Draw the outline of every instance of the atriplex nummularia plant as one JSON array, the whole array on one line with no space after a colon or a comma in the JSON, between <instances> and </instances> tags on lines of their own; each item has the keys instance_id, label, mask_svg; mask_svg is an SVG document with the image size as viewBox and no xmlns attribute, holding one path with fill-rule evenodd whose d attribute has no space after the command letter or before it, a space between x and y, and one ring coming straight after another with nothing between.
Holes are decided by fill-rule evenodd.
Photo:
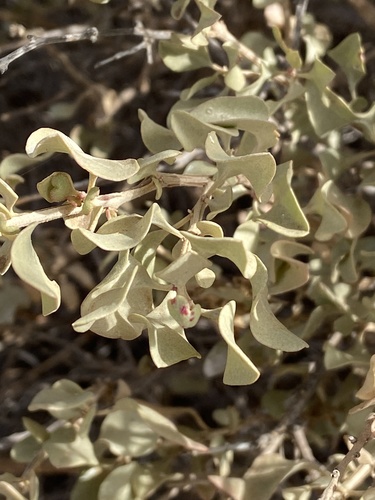
<instances>
[{"instance_id":1,"label":"atriplex nummularia plant","mask_svg":"<svg viewBox=\"0 0 375 500\"><path fill-rule=\"evenodd\" d=\"M261 344L281 351L295 351L307 347L307 343L292 333L275 318L268 301L269 292L277 294L299 288L308 281L309 265L296 259L297 255L313 253L311 248L294 240L309 234L309 225L305 214L319 214L323 220L314 237L325 240L340 231L353 238L364 232L370 222L371 212L364 200L348 200L338 189L331 178L326 178L303 213L292 188L292 161L277 165L270 151L278 143L277 112L282 109L292 125L297 112L309 118L304 128L318 137L349 123L361 131L368 140L373 140L372 118L374 107L366 113L356 111L328 87L334 74L319 58L326 50L324 43L309 45L304 64L297 51L288 48L275 27L275 38L290 65L289 69L281 71L271 48L260 58L230 36L217 15L210 17L199 1L202 24L193 36L172 34L170 40L161 41L159 50L165 64L176 72L203 67L211 68L212 74L185 91L169 113L166 128L154 123L143 111L139 112L143 141L152 154L147 158L118 161L94 157L85 153L68 137L56 130L40 129L30 136L26 148L28 155L35 157L43 153L66 152L89 174L87 192L77 192L68 174L57 171L38 185L39 192L48 202L63 203L57 207L30 213L20 213L15 208L17 195L10 185L1 179L1 231L4 241L1 251L1 271L5 273L11 263L18 276L41 292L44 315L54 312L60 306L60 291L57 283L48 279L32 246L31 235L37 224L60 217L71 230L72 243L79 254L86 254L96 247L118 254L118 261L105 279L92 290L81 305L81 317L72 325L77 332L91 331L110 338L134 339L147 329L152 359L159 368L199 355L187 339L183 328L193 327L202 316L214 321L227 346L224 382L233 385L253 383L259 376L259 371L234 339L235 300L230 300L222 307L208 310L195 303L187 291L191 283L202 288L212 287L216 277L210 258L217 255L231 260L251 285L251 306L248 317L249 331L242 339L244 346L249 333ZM202 191L191 212L172 226L156 202L142 215L117 213L124 203L155 190L158 201L163 189L182 185L198 187ZM343 67L354 96L356 84L364 72L359 36L353 35L329 53ZM213 221L216 215L228 209L236 198L250 193L254 199L245 221L239 225L232 237L224 237L222 227ZM211 61L206 42L212 35L221 39L229 61L229 67L220 67ZM114 181L127 181L129 189L123 192L101 195L95 181L99 178ZM160 270L157 250L169 234L175 238L171 262ZM278 101L264 101L256 96L266 81L271 82L275 90L287 89ZM195 94L220 79L224 85L223 95L212 98L197 98ZM240 66L240 58L253 65L259 78L254 83L247 84L248 68ZM195 152L181 174L178 161L186 152ZM269 257L257 254L259 240L268 241ZM169 173L159 172L160 163L171 165ZM154 291L164 293L163 299L154 303ZM2 167L4 178L11 162L11 156ZM189 54L188 60L180 56L185 52ZM346 61L349 52L352 65ZM104 213L108 221L102 223ZM236 95L224 95L230 91Z\"/></svg>"}]
</instances>

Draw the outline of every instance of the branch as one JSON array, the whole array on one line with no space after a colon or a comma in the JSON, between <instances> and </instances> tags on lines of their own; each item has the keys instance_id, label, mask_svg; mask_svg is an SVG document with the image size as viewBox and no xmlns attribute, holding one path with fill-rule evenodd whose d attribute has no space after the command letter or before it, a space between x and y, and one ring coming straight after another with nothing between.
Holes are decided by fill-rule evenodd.
<instances>
[{"instance_id":1,"label":"branch","mask_svg":"<svg viewBox=\"0 0 375 500\"><path fill-rule=\"evenodd\" d=\"M46 32L43 36L39 35L29 34L27 38L29 42L8 54L0 59L0 74L4 74L11 63L25 54L35 49L48 45L62 43L75 42L85 40L89 40L94 44L100 37L119 36L130 35L144 38L143 41L131 49L119 52L113 56L98 63L95 67L101 66L110 62L132 54L143 49L147 49L148 58L148 62L152 62L151 51L151 45L156 40L169 39L171 34L170 30L151 30L144 27L142 23L138 22L134 28L111 30L99 33L97 27L87 27L83 30L81 26L72 26L65 32L62 30L53 30Z\"/></svg>"},{"instance_id":2,"label":"branch","mask_svg":"<svg viewBox=\"0 0 375 500\"><path fill-rule=\"evenodd\" d=\"M46 45L61 43L74 42L84 40L89 40L93 43L97 41L99 33L96 27L89 27L83 31L77 32L70 32L60 35L56 35L56 30L45 36L28 35L29 43L15 50L9 54L1 58L0 59L0 74L4 74L11 63L28 52Z\"/></svg>"},{"instance_id":3,"label":"branch","mask_svg":"<svg viewBox=\"0 0 375 500\"><path fill-rule=\"evenodd\" d=\"M359 457L362 449L368 442L375 437L375 431L374 427L375 419L375 413L371 413L367 419L363 430L358 439L353 438L350 440L353 444L352 448L348 452L338 466L333 470L331 480L319 500L331 500L333 494L337 488L340 479L344 474L346 469L350 462Z\"/></svg>"},{"instance_id":4,"label":"branch","mask_svg":"<svg viewBox=\"0 0 375 500\"><path fill-rule=\"evenodd\" d=\"M4 233L6 228L13 230L28 226L33 223L44 223L63 218L71 218L82 215L82 207L75 207L70 204L66 204L60 206L52 207L35 211L16 214L10 219L4 221L2 227ZM156 186L153 179L145 185L140 186L120 192L101 195L97 196L93 202L95 206L106 208L118 209L121 206L135 199L139 198L156 190ZM205 185L210 181L210 177L187 175L171 174L165 173L154 176L161 187L169 188L178 186L195 187L201 187Z\"/></svg>"}]
</instances>

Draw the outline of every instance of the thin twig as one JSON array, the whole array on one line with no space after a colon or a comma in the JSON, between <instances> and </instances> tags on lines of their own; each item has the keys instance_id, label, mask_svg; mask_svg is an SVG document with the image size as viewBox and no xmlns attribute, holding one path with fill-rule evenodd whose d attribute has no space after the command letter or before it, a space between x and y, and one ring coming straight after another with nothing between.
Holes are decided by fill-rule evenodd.
<instances>
[{"instance_id":1,"label":"thin twig","mask_svg":"<svg viewBox=\"0 0 375 500\"><path fill-rule=\"evenodd\" d=\"M113 55L96 63L94 67L96 69L105 65L136 53L137 52L147 48L147 43L143 40L142 42L129 49L123 51L117 52Z\"/></svg>"},{"instance_id":2,"label":"thin twig","mask_svg":"<svg viewBox=\"0 0 375 500\"><path fill-rule=\"evenodd\" d=\"M133 54L141 50L146 50L147 54L147 60L148 64L153 64L153 56L152 51L153 43L157 40L165 40L170 39L171 31L167 30L151 30L144 27L143 23L138 21L130 34L134 36L142 37L143 38L142 42L131 48L126 50L115 53L114 55L99 62L94 66L97 68L109 63L113 62ZM101 36L113 36L116 34L124 34L119 30L113 30L110 32L101 33Z\"/></svg>"}]
</instances>

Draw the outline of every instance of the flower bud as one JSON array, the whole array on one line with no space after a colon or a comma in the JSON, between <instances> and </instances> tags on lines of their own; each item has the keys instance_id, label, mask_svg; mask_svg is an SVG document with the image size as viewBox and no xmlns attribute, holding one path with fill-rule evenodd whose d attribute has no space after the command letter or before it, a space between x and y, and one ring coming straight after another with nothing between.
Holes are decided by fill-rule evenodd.
<instances>
[{"instance_id":1,"label":"flower bud","mask_svg":"<svg viewBox=\"0 0 375 500\"><path fill-rule=\"evenodd\" d=\"M200 317L201 313L201 306L198 304L194 304L192 300L184 296L180 295L176 295L176 296L168 301L168 309L172 317L176 320L178 324L184 328L188 328L192 327L196 325Z\"/></svg>"}]
</instances>

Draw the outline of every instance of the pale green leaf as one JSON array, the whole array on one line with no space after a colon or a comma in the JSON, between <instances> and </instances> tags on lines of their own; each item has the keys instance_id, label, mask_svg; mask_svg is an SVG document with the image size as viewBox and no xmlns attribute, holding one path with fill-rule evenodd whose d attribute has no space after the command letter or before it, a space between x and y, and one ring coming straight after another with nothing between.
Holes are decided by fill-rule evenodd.
<instances>
[{"instance_id":1,"label":"pale green leaf","mask_svg":"<svg viewBox=\"0 0 375 500\"><path fill-rule=\"evenodd\" d=\"M144 110L138 109L138 116L141 123L141 131L142 141L151 153L159 153L168 150L177 150L181 149L181 145L172 131L156 123L150 118L148 116Z\"/></svg>"},{"instance_id":2,"label":"pale green leaf","mask_svg":"<svg viewBox=\"0 0 375 500\"><path fill-rule=\"evenodd\" d=\"M177 20L181 19L184 14L187 7L190 2L190 0L175 0L172 5L171 8L171 13L173 18Z\"/></svg>"},{"instance_id":3,"label":"pale green leaf","mask_svg":"<svg viewBox=\"0 0 375 500\"><path fill-rule=\"evenodd\" d=\"M197 253L190 251L180 256L161 271L155 274L156 277L176 286L179 287L184 285L199 272L206 268L211 267L211 262Z\"/></svg>"},{"instance_id":4,"label":"pale green leaf","mask_svg":"<svg viewBox=\"0 0 375 500\"><path fill-rule=\"evenodd\" d=\"M205 354L203 365L203 371L204 375L208 378L213 378L222 375L224 372L225 367L228 354L228 348L226 342L220 340L214 344L207 354ZM205 310L204 310L202 315L206 317L206 315L209 316L210 312ZM217 316L214 320L217 321L218 313Z\"/></svg>"},{"instance_id":5,"label":"pale green leaf","mask_svg":"<svg viewBox=\"0 0 375 500\"><path fill-rule=\"evenodd\" d=\"M345 283L356 283L358 279L358 271L359 271L356 259L355 252L357 243L357 239L350 241L346 239L340 239L334 247L332 251L332 258L331 256L333 270L332 275L332 279L335 280L338 273L342 278Z\"/></svg>"},{"instance_id":6,"label":"pale green leaf","mask_svg":"<svg viewBox=\"0 0 375 500\"><path fill-rule=\"evenodd\" d=\"M360 113L356 113L354 118L353 123L363 134L365 138L371 142L375 142L375 104L373 104L367 112Z\"/></svg>"},{"instance_id":7,"label":"pale green leaf","mask_svg":"<svg viewBox=\"0 0 375 500\"><path fill-rule=\"evenodd\" d=\"M156 230L148 233L136 247L134 248L133 253L134 257L142 264L150 276L154 276L156 262L157 258L157 250L158 248L166 237L168 233L163 230Z\"/></svg>"},{"instance_id":8,"label":"pale green leaf","mask_svg":"<svg viewBox=\"0 0 375 500\"><path fill-rule=\"evenodd\" d=\"M327 342L324 346L324 365L327 370L341 369L344 368L349 367L368 366L369 358L368 352L363 348L355 346L346 352L331 345ZM372 394L360 397L357 392L356 396L365 400L375 396L374 391L375 386L372 379L368 386Z\"/></svg>"},{"instance_id":9,"label":"pale green leaf","mask_svg":"<svg viewBox=\"0 0 375 500\"><path fill-rule=\"evenodd\" d=\"M297 50L292 49L288 47L282 38L281 32L278 27L274 26L272 29L274 37L276 41L280 47L285 53L286 59L292 68L296 69L300 69L302 66L302 60Z\"/></svg>"},{"instance_id":10,"label":"pale green leaf","mask_svg":"<svg viewBox=\"0 0 375 500\"><path fill-rule=\"evenodd\" d=\"M274 126L271 122L262 121L258 120L253 122L249 121L246 123L246 127L253 130L244 132L240 142L235 151L236 156L244 156L253 153L261 153L273 147L278 141L279 135Z\"/></svg>"},{"instance_id":11,"label":"pale green leaf","mask_svg":"<svg viewBox=\"0 0 375 500\"><path fill-rule=\"evenodd\" d=\"M172 32L170 40L166 41L162 40L159 44L159 53L165 65L174 72L180 72L189 71L205 67L211 67L212 64L207 47L202 45L198 46L191 42L190 37L173 33Z\"/></svg>"},{"instance_id":12,"label":"pale green leaf","mask_svg":"<svg viewBox=\"0 0 375 500\"><path fill-rule=\"evenodd\" d=\"M216 2L216 0L198 0L196 2L200 12L200 16L199 21L192 38L195 42L195 37L200 34L204 30L210 27L221 18L221 15L212 8ZM206 39L206 45L209 43Z\"/></svg>"},{"instance_id":13,"label":"pale green leaf","mask_svg":"<svg viewBox=\"0 0 375 500\"><path fill-rule=\"evenodd\" d=\"M307 255L315 253L310 247L288 240L277 240L271 245L270 252L274 260L271 271L269 268L270 277L273 283L269 291L272 294L284 293L301 287L306 284L309 278L309 268L308 264L293 258L298 255Z\"/></svg>"},{"instance_id":14,"label":"pale green leaf","mask_svg":"<svg viewBox=\"0 0 375 500\"><path fill-rule=\"evenodd\" d=\"M254 383L260 377L260 372L246 355L235 342L234 329L235 301L230 301L221 309L218 319L218 323L219 331L224 340L227 344L228 350L226 363L223 380L224 383L230 385L245 385Z\"/></svg>"},{"instance_id":15,"label":"pale green leaf","mask_svg":"<svg viewBox=\"0 0 375 500\"><path fill-rule=\"evenodd\" d=\"M359 33L351 33L338 45L328 52L329 56L337 63L344 72L348 80L349 88L353 97L356 95L356 87L359 81L362 79L366 72L364 61L364 53L361 41L361 37Z\"/></svg>"},{"instance_id":16,"label":"pale green leaf","mask_svg":"<svg viewBox=\"0 0 375 500\"><path fill-rule=\"evenodd\" d=\"M208 221L204 220L202 221L198 221L197 226L197 227L201 233L202 236L211 236L215 238L222 238L224 235L222 227L218 224L212 221Z\"/></svg>"},{"instance_id":17,"label":"pale green leaf","mask_svg":"<svg viewBox=\"0 0 375 500\"><path fill-rule=\"evenodd\" d=\"M244 175L250 182L258 199L262 199L262 195L267 193L267 189L271 182L276 172L276 163L273 157L270 153L256 153L243 156L229 156L222 148L215 133L210 133L206 142L206 152L208 157L217 164L218 170L218 179L222 179L222 182L231 177L240 175Z\"/></svg>"},{"instance_id":18,"label":"pale green leaf","mask_svg":"<svg viewBox=\"0 0 375 500\"><path fill-rule=\"evenodd\" d=\"M214 84L218 78L218 74L214 73L213 75L199 79L189 88L184 89L181 93L180 98L183 100L188 100L190 99L196 94L205 88L210 86ZM1 172L1 163L0 165L0 174Z\"/></svg>"},{"instance_id":19,"label":"pale green leaf","mask_svg":"<svg viewBox=\"0 0 375 500\"><path fill-rule=\"evenodd\" d=\"M167 367L193 357L200 358L200 355L193 346L189 343L184 334L165 325L161 325L155 326L150 322L148 330L150 353L153 361L158 368Z\"/></svg>"},{"instance_id":20,"label":"pale green leaf","mask_svg":"<svg viewBox=\"0 0 375 500\"><path fill-rule=\"evenodd\" d=\"M9 473L4 474L0 475L0 494L5 497L5 500L29 500L20 493L12 483L14 482L18 487L21 479Z\"/></svg>"},{"instance_id":21,"label":"pale green leaf","mask_svg":"<svg viewBox=\"0 0 375 500\"><path fill-rule=\"evenodd\" d=\"M21 231L13 243L11 250L11 259L13 268L18 277L41 293L42 307L43 315L48 315L55 311L59 308L61 299L59 285L54 281L49 280L32 245L31 236L37 224L32 224Z\"/></svg>"},{"instance_id":22,"label":"pale green leaf","mask_svg":"<svg viewBox=\"0 0 375 500\"><path fill-rule=\"evenodd\" d=\"M306 236L309 232L309 224L300 207L296 197L292 189L291 184L293 172L292 167L292 161L277 166L275 176L272 182L272 187L274 198L273 207L264 215L258 216L257 219L275 231L289 237L301 237Z\"/></svg>"},{"instance_id":23,"label":"pale green leaf","mask_svg":"<svg viewBox=\"0 0 375 500\"><path fill-rule=\"evenodd\" d=\"M184 170L184 174L189 175L206 175L209 177L214 175L217 174L217 168L207 161L201 160L193 160L188 164Z\"/></svg>"},{"instance_id":24,"label":"pale green leaf","mask_svg":"<svg viewBox=\"0 0 375 500\"><path fill-rule=\"evenodd\" d=\"M227 41L222 44L222 47L226 53L228 58L228 66L229 68L233 68L237 63L239 59L238 46L236 42L232 41Z\"/></svg>"},{"instance_id":25,"label":"pale green leaf","mask_svg":"<svg viewBox=\"0 0 375 500\"><path fill-rule=\"evenodd\" d=\"M279 454L273 453L260 455L256 458L250 468L246 473L244 477L246 485L243 500L250 498L261 500L270 500L274 493L279 487L281 482L290 476L304 470L311 471L311 463L306 460L288 460L284 458Z\"/></svg>"},{"instance_id":26,"label":"pale green leaf","mask_svg":"<svg viewBox=\"0 0 375 500\"><path fill-rule=\"evenodd\" d=\"M105 418L101 426L99 439L107 444L110 450L114 455L119 456L141 457L154 451L157 445L158 436L146 423L139 419L137 411L128 409L126 410L115 410L110 412Z\"/></svg>"},{"instance_id":27,"label":"pale green leaf","mask_svg":"<svg viewBox=\"0 0 375 500\"><path fill-rule=\"evenodd\" d=\"M235 128L226 128L210 123L204 122L186 111L180 110L173 110L170 116L171 127L176 136L186 151L191 151L197 148L204 148L205 142L208 135L213 129L215 131L221 139L239 135L238 132Z\"/></svg>"},{"instance_id":28,"label":"pale green leaf","mask_svg":"<svg viewBox=\"0 0 375 500\"><path fill-rule=\"evenodd\" d=\"M207 215L207 220L211 220L216 217L216 215L225 211L232 205L233 199L233 190L231 186L227 186L223 188L215 190L212 196L208 202L208 204L210 211Z\"/></svg>"},{"instance_id":29,"label":"pale green leaf","mask_svg":"<svg viewBox=\"0 0 375 500\"><path fill-rule=\"evenodd\" d=\"M41 450L41 444L35 437L30 435L24 439L16 443L12 448L10 454L13 460L17 462L24 463L30 463Z\"/></svg>"},{"instance_id":30,"label":"pale green leaf","mask_svg":"<svg viewBox=\"0 0 375 500\"><path fill-rule=\"evenodd\" d=\"M215 272L210 269L206 268L201 271L198 272L195 276L198 286L202 287L203 288L210 288L213 284L216 278Z\"/></svg>"},{"instance_id":31,"label":"pale green leaf","mask_svg":"<svg viewBox=\"0 0 375 500\"><path fill-rule=\"evenodd\" d=\"M306 90L306 100L308 115L316 133L321 136L335 129L340 128L352 122L358 117L361 122L360 114L356 115L345 101L328 87L334 77L335 73L318 59L316 59L312 68L308 73L301 74L307 81L305 86ZM363 115L364 126L366 127L367 121Z\"/></svg>"},{"instance_id":32,"label":"pale green leaf","mask_svg":"<svg viewBox=\"0 0 375 500\"><path fill-rule=\"evenodd\" d=\"M327 241L335 234L345 233L348 238L356 238L366 230L371 220L371 210L367 202L357 195L349 196L345 194L331 181L328 181L315 192L312 198L304 210L306 214L313 213L319 214L322 218L320 225L316 231L315 238L321 241Z\"/></svg>"},{"instance_id":33,"label":"pale green leaf","mask_svg":"<svg viewBox=\"0 0 375 500\"><path fill-rule=\"evenodd\" d=\"M128 398L124 398L117 401L114 409L135 410L138 412L139 418L157 434L168 441L179 445L187 449L202 452L206 452L208 447L186 436L181 432L178 429L174 423L152 408L135 400Z\"/></svg>"},{"instance_id":34,"label":"pale green leaf","mask_svg":"<svg viewBox=\"0 0 375 500\"><path fill-rule=\"evenodd\" d=\"M225 477L221 476L209 475L208 480L219 490L225 493L230 498L234 500L246 500L246 497L244 496L245 490L245 483L244 479L240 478L232 477Z\"/></svg>"},{"instance_id":35,"label":"pale green leaf","mask_svg":"<svg viewBox=\"0 0 375 500\"><path fill-rule=\"evenodd\" d=\"M0 248L0 275L4 275L6 273L9 268L11 264L11 254L12 242L11 240L5 239Z\"/></svg>"},{"instance_id":36,"label":"pale green leaf","mask_svg":"<svg viewBox=\"0 0 375 500\"><path fill-rule=\"evenodd\" d=\"M258 120L263 121L267 121L269 117L268 109L263 100L255 96L223 96L205 100L192 109L192 115L203 122L230 127L230 126L237 127L238 123L245 125L247 121L253 121Z\"/></svg>"},{"instance_id":37,"label":"pale green leaf","mask_svg":"<svg viewBox=\"0 0 375 500\"><path fill-rule=\"evenodd\" d=\"M175 296L176 291L170 290L170 286L168 286L169 289L167 293L161 303L147 314L146 321L150 321L154 326L158 327L162 325L168 326L172 330L174 330L184 337L184 331L183 329L170 314L168 307L168 300Z\"/></svg>"},{"instance_id":38,"label":"pale green leaf","mask_svg":"<svg viewBox=\"0 0 375 500\"><path fill-rule=\"evenodd\" d=\"M256 271L257 263L255 255L247 251L243 242L232 238L217 238L197 236L182 230L182 233L190 242L194 251L198 253L202 256L208 258L214 255L218 255L227 258L232 261L246 278L251 278Z\"/></svg>"},{"instance_id":39,"label":"pale green leaf","mask_svg":"<svg viewBox=\"0 0 375 500\"><path fill-rule=\"evenodd\" d=\"M315 234L315 238L319 241L327 241L331 239L334 234L339 234L346 230L347 224L345 217L341 213L330 201L329 192L332 181L329 181L320 188L316 190L312 198L304 210L305 214L315 213L321 216L321 222Z\"/></svg>"},{"instance_id":40,"label":"pale green leaf","mask_svg":"<svg viewBox=\"0 0 375 500\"><path fill-rule=\"evenodd\" d=\"M102 466L94 466L89 468L84 469L80 474L72 489L70 496L70 500L93 500L98 495L98 491L100 486L102 482L107 476L107 471L103 470Z\"/></svg>"},{"instance_id":41,"label":"pale green leaf","mask_svg":"<svg viewBox=\"0 0 375 500\"><path fill-rule=\"evenodd\" d=\"M16 319L17 312L21 309L28 309L31 304L31 297L27 290L23 287L21 283L16 283L12 284L8 282L0 288L0 325L12 324ZM6 243L5 241L2 248L3 248Z\"/></svg>"},{"instance_id":42,"label":"pale green leaf","mask_svg":"<svg viewBox=\"0 0 375 500\"><path fill-rule=\"evenodd\" d=\"M108 180L117 181L122 181L127 179L136 173L139 169L138 163L135 159L121 160L111 160L95 157L85 153L82 150L74 141L61 132L50 128L41 128L31 134L27 141L26 148L27 155L34 157L47 152L59 152L68 153L81 167L94 175Z\"/></svg>"},{"instance_id":43,"label":"pale green leaf","mask_svg":"<svg viewBox=\"0 0 375 500\"><path fill-rule=\"evenodd\" d=\"M248 132L253 138L254 152L259 152L274 146L278 139L278 135L275 125L268 121L269 114L266 104L260 98L253 96L224 96L214 98L202 100L194 99L190 101L183 101L174 106L170 114L170 119L177 111L185 113L174 118L175 126L171 128L179 135L180 143L184 138L183 134L191 134L194 130L194 144L201 144L209 131L216 131L222 141L238 134L238 129ZM203 139L195 129L190 130L188 129L194 126L200 128ZM183 123L184 118L189 120L189 127ZM190 116L190 118L185 117L187 112ZM206 124L205 129L201 124Z\"/></svg>"},{"instance_id":44,"label":"pale green leaf","mask_svg":"<svg viewBox=\"0 0 375 500\"><path fill-rule=\"evenodd\" d=\"M188 341L183 329L170 313L168 306L168 301L175 297L176 292L170 291L164 298L162 302L145 317L142 313L138 314L133 314L131 317L134 322L139 322L145 325L148 330L151 357L157 367L166 367L192 357L196 357L200 358L200 355Z\"/></svg>"},{"instance_id":45,"label":"pale green leaf","mask_svg":"<svg viewBox=\"0 0 375 500\"><path fill-rule=\"evenodd\" d=\"M96 233L83 228L74 229L71 234L72 243L79 254L83 255L89 253L97 246L107 251L122 251L131 249L140 243L145 237L149 231L152 224L157 226L178 237L181 236L180 232L168 223L163 215L159 206L155 203L150 208L143 217L136 215L125 215L116 217L103 224Z\"/></svg>"},{"instance_id":46,"label":"pale green leaf","mask_svg":"<svg viewBox=\"0 0 375 500\"><path fill-rule=\"evenodd\" d=\"M0 178L0 196L2 197L9 212L12 213L13 209L14 206L18 199L18 195L15 192L4 180Z\"/></svg>"},{"instance_id":47,"label":"pale green leaf","mask_svg":"<svg viewBox=\"0 0 375 500\"><path fill-rule=\"evenodd\" d=\"M227 87L235 91L236 92L238 92L244 88L246 84L246 78L240 66L236 65L235 65L226 73L224 77L224 81Z\"/></svg>"},{"instance_id":48,"label":"pale green leaf","mask_svg":"<svg viewBox=\"0 0 375 500\"><path fill-rule=\"evenodd\" d=\"M57 419L67 419L76 418L82 415L82 410L93 404L95 397L91 391L85 390L75 383L66 379L61 379L48 388L43 389L34 397L28 407L29 411L46 410Z\"/></svg>"},{"instance_id":49,"label":"pale green leaf","mask_svg":"<svg viewBox=\"0 0 375 500\"><path fill-rule=\"evenodd\" d=\"M257 341L271 348L288 352L301 350L302 348L309 347L307 343L289 331L283 324L278 321L272 312L268 300L267 280L268 276L266 267L255 254L254 258L257 260L257 269L254 275L250 279L253 291L253 300L250 313L250 329Z\"/></svg>"},{"instance_id":50,"label":"pale green leaf","mask_svg":"<svg viewBox=\"0 0 375 500\"><path fill-rule=\"evenodd\" d=\"M132 477L139 466L135 461L125 465L121 465L110 471L110 472L101 484L97 494L97 500L134 500L134 497L131 482Z\"/></svg>"},{"instance_id":51,"label":"pale green leaf","mask_svg":"<svg viewBox=\"0 0 375 500\"><path fill-rule=\"evenodd\" d=\"M90 329L97 334L110 338L123 338L129 340L136 338L141 334L144 325L134 324L129 320L128 316L133 313L146 314L152 310L152 289L153 283L145 270L135 258L124 252L119 255L119 260L102 282L93 289L84 300L81 306L81 313L82 317L72 324L76 331L83 332Z\"/></svg>"},{"instance_id":52,"label":"pale green leaf","mask_svg":"<svg viewBox=\"0 0 375 500\"><path fill-rule=\"evenodd\" d=\"M312 67L307 73L300 73L300 76L307 79L310 82L323 94L324 92L333 80L335 76L335 74L333 70L323 63L320 59L316 58ZM321 97L324 100L323 96L322 94Z\"/></svg>"},{"instance_id":53,"label":"pale green leaf","mask_svg":"<svg viewBox=\"0 0 375 500\"><path fill-rule=\"evenodd\" d=\"M270 115L272 115L281 107L285 104L294 101L300 97L305 93L305 89L303 85L297 81L291 83L288 87L286 94L280 99L275 101L271 100L265 101L268 108Z\"/></svg>"},{"instance_id":54,"label":"pale green leaf","mask_svg":"<svg viewBox=\"0 0 375 500\"><path fill-rule=\"evenodd\" d=\"M248 220L238 226L235 231L233 235L235 239L243 241L246 246L247 250L251 252L255 252L255 250L258 244L259 238L260 225L256 222L252 220Z\"/></svg>"},{"instance_id":55,"label":"pale green leaf","mask_svg":"<svg viewBox=\"0 0 375 500\"><path fill-rule=\"evenodd\" d=\"M178 481L182 478L182 474L179 472L170 473L166 471L164 466L157 463L150 463L146 466L138 467L135 477L132 478L132 484L134 495L139 499L144 499L153 497L161 485L168 481L170 485L174 481Z\"/></svg>"},{"instance_id":56,"label":"pale green leaf","mask_svg":"<svg viewBox=\"0 0 375 500\"><path fill-rule=\"evenodd\" d=\"M126 181L130 184L133 184L142 180L148 177L155 176L157 172L157 168L162 161L170 165L174 163L177 157L181 154L180 151L172 150L169 149L148 157L139 159L138 161L140 168L140 170L130 178Z\"/></svg>"},{"instance_id":57,"label":"pale green leaf","mask_svg":"<svg viewBox=\"0 0 375 500\"><path fill-rule=\"evenodd\" d=\"M95 454L93 444L87 436L77 433L72 424L67 424L63 427L59 428L52 432L50 438L43 443L43 449L45 450L52 465L58 468L65 467L76 467L97 465L98 461Z\"/></svg>"},{"instance_id":58,"label":"pale green leaf","mask_svg":"<svg viewBox=\"0 0 375 500\"><path fill-rule=\"evenodd\" d=\"M346 125L351 123L355 119L355 115L346 102L341 97L337 95L331 90L327 88L323 93L320 89L311 82L306 82L306 100L307 108L310 120L316 132L320 137L335 129L341 128Z\"/></svg>"},{"instance_id":59,"label":"pale green leaf","mask_svg":"<svg viewBox=\"0 0 375 500\"><path fill-rule=\"evenodd\" d=\"M23 417L22 419L23 425L26 430L30 432L31 436L36 439L37 443L42 443L49 438L49 432L39 423L34 420L27 417Z\"/></svg>"},{"instance_id":60,"label":"pale green leaf","mask_svg":"<svg viewBox=\"0 0 375 500\"><path fill-rule=\"evenodd\" d=\"M0 177L8 182L12 182L15 177L19 178L18 182L23 182L22 178L16 175L25 168L29 168L32 166L45 161L52 155L49 153L40 156L36 159L32 158L25 154L11 154L5 157L0 163Z\"/></svg>"},{"instance_id":61,"label":"pale green leaf","mask_svg":"<svg viewBox=\"0 0 375 500\"><path fill-rule=\"evenodd\" d=\"M305 67L309 67L314 62L316 58L325 57L328 49L332 46L332 31L328 25L317 23L315 17L312 13L305 12L303 16L303 30L301 30L301 37L305 44L304 59Z\"/></svg>"}]
</instances>

